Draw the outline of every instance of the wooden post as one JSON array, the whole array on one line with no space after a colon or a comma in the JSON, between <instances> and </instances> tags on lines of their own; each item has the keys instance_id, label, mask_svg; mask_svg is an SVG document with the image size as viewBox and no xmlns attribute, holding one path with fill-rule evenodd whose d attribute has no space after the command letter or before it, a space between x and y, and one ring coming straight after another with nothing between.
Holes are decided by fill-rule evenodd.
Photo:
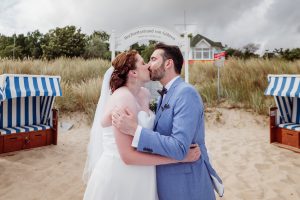
<instances>
[{"instance_id":1,"label":"wooden post","mask_svg":"<svg viewBox=\"0 0 300 200\"><path fill-rule=\"evenodd\" d=\"M185 82L189 83L189 53L190 41L188 37L187 32L185 32L184 35L184 45L185 43L184 51L185 59L184 57L185 63L184 61L185 73Z\"/></svg>"},{"instance_id":2,"label":"wooden post","mask_svg":"<svg viewBox=\"0 0 300 200\"><path fill-rule=\"evenodd\" d=\"M111 52L111 62L114 60L115 56L116 41L114 40L116 40L115 36L115 32L113 29L109 40L109 48Z\"/></svg>"},{"instance_id":3,"label":"wooden post","mask_svg":"<svg viewBox=\"0 0 300 200\"><path fill-rule=\"evenodd\" d=\"M277 142L276 129L276 119L277 111L277 107L271 107L269 111L270 125L269 123L270 129L270 143Z\"/></svg>"},{"instance_id":4,"label":"wooden post","mask_svg":"<svg viewBox=\"0 0 300 200\"><path fill-rule=\"evenodd\" d=\"M53 136L53 144L56 145L57 145L57 141L58 129L58 110L56 109L52 109L53 115L53 131L54 129Z\"/></svg>"},{"instance_id":5,"label":"wooden post","mask_svg":"<svg viewBox=\"0 0 300 200\"><path fill-rule=\"evenodd\" d=\"M4 137L0 135L0 154L3 153L4 139Z\"/></svg>"}]
</instances>

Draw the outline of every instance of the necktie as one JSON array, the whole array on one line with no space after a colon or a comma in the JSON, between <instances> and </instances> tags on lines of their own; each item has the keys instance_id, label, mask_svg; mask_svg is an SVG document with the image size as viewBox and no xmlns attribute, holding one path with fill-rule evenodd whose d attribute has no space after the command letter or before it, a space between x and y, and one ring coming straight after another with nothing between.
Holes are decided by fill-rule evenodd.
<instances>
[{"instance_id":1,"label":"necktie","mask_svg":"<svg viewBox=\"0 0 300 200\"><path fill-rule=\"evenodd\" d=\"M164 95L165 94L167 93L167 90L164 86L162 89L163 90L157 90L157 91L160 95L162 99Z\"/></svg>"},{"instance_id":2,"label":"necktie","mask_svg":"<svg viewBox=\"0 0 300 200\"><path fill-rule=\"evenodd\" d=\"M163 86L162 90L158 90L156 91L160 94L161 98L160 103L158 109L160 107L163 100L164 93L165 95L167 93L167 89L164 87Z\"/></svg>"}]
</instances>

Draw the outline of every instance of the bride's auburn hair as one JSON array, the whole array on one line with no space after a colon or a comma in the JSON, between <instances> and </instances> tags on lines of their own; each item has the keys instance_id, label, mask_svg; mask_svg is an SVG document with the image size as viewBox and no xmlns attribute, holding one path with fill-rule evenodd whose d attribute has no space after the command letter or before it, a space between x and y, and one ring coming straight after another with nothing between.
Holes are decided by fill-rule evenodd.
<instances>
[{"instance_id":1,"label":"bride's auburn hair","mask_svg":"<svg viewBox=\"0 0 300 200\"><path fill-rule=\"evenodd\" d=\"M139 53L135 50L129 50L129 51L121 53L113 60L112 65L114 68L114 70L111 76L110 83L111 92L113 93L114 91L123 86L126 84L128 78L128 74L130 70L132 70L136 69L136 58L135 56Z\"/></svg>"}]
</instances>

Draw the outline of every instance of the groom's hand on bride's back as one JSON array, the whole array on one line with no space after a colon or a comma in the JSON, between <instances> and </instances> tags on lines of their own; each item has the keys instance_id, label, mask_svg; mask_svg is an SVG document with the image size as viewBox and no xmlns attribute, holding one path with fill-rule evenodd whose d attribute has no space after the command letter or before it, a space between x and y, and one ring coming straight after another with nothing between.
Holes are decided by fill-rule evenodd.
<instances>
[{"instance_id":1,"label":"groom's hand on bride's back","mask_svg":"<svg viewBox=\"0 0 300 200\"><path fill-rule=\"evenodd\" d=\"M125 134L134 136L135 132L137 128L137 121L136 116L127 108L123 108L117 107L113 109L112 114L112 125L115 127L121 132Z\"/></svg>"}]
</instances>

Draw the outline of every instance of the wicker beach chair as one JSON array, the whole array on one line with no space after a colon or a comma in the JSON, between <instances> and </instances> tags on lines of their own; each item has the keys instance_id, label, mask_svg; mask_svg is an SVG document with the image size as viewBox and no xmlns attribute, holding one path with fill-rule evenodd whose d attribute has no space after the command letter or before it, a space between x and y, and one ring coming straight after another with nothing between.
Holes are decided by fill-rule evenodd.
<instances>
[{"instance_id":1,"label":"wicker beach chair","mask_svg":"<svg viewBox=\"0 0 300 200\"><path fill-rule=\"evenodd\" d=\"M62 93L60 85L60 76L31 75L9 74L2 74L0 77L0 153L4 153L43 146L52 144L57 145L57 134L58 112L56 109L52 109L54 101L56 96L62 96Z\"/></svg>"},{"instance_id":2,"label":"wicker beach chair","mask_svg":"<svg viewBox=\"0 0 300 200\"><path fill-rule=\"evenodd\" d=\"M274 96L275 101L277 107L270 107L270 143L280 144L280 146L285 148L292 149L289 147L300 149L300 75L268 75L268 81L269 83L264 95L269 95Z\"/></svg>"}]
</instances>

